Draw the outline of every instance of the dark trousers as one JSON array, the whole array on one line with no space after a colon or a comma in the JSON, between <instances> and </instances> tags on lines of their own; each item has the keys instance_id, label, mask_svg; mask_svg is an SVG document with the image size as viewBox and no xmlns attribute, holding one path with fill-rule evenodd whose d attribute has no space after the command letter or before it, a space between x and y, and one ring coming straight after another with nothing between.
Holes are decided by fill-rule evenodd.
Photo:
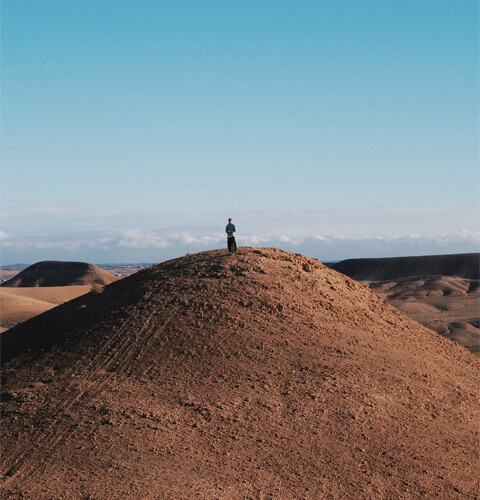
<instances>
[{"instance_id":1,"label":"dark trousers","mask_svg":"<svg viewBox=\"0 0 480 500\"><path fill-rule=\"evenodd\" d=\"M236 250L236 244L235 237L227 237L228 250L230 253L234 253Z\"/></svg>"}]
</instances>

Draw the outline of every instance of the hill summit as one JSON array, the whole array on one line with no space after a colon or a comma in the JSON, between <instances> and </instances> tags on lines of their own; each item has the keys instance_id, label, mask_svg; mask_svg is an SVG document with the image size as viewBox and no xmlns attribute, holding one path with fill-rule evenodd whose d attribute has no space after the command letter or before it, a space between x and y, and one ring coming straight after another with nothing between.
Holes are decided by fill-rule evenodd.
<instances>
[{"instance_id":1,"label":"hill summit","mask_svg":"<svg viewBox=\"0 0 480 500\"><path fill-rule=\"evenodd\" d=\"M3 333L3 426L2 495L13 498L270 498L474 498L478 491L478 398L479 360L464 348L405 317L369 289L313 259L275 249L242 248L232 257L222 250L199 253L157 265L107 286L102 294L87 294Z\"/></svg>"},{"instance_id":2,"label":"hill summit","mask_svg":"<svg viewBox=\"0 0 480 500\"><path fill-rule=\"evenodd\" d=\"M82 262L47 261L43 261L30 266L8 281L0 285L7 287L47 287L60 286L91 285L96 284L105 285L113 282L119 279L108 272L94 265Z\"/></svg>"}]
</instances>

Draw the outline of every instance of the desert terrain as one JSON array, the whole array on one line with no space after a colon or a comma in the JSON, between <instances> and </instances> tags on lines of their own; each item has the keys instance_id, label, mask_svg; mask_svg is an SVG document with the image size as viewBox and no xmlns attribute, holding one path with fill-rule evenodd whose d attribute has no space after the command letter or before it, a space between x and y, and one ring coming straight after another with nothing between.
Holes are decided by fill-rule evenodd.
<instances>
[{"instance_id":1,"label":"desert terrain","mask_svg":"<svg viewBox=\"0 0 480 500\"><path fill-rule=\"evenodd\" d=\"M404 257L386 258L369 258L344 260L330 265L330 267L358 281L391 281L400 277L423 276L452 276L476 280L480 279L480 253L469 253L467 254L460 254Z\"/></svg>"},{"instance_id":2,"label":"desert terrain","mask_svg":"<svg viewBox=\"0 0 480 500\"><path fill-rule=\"evenodd\" d=\"M480 295L479 264L480 254L456 254L454 255L374 259L352 259L328 265L368 286L408 316L440 334L456 341L474 353L480 354ZM0 287L0 332L60 304L92 290L90 286L73 283L108 284L112 279L106 272L118 278L128 277L145 268L148 264L105 265L103 270L94 265L82 263L78 272L73 277L71 271L64 273L65 265L56 261L49 261L31 266L22 265L2 272L11 280L3 285L9 289ZM24 285L41 282L40 286L30 287ZM17 275L28 266L23 276ZM65 284L61 287L50 286L61 283ZM372 281L372 277L383 278ZM445 273L437 275L427 273Z\"/></svg>"},{"instance_id":3,"label":"desert terrain","mask_svg":"<svg viewBox=\"0 0 480 500\"><path fill-rule=\"evenodd\" d=\"M458 342L474 353L480 354L480 282L479 278L480 254L457 254L453 255L373 259L353 259L332 264L332 268L361 282L373 290L407 315L440 334Z\"/></svg>"},{"instance_id":4,"label":"desert terrain","mask_svg":"<svg viewBox=\"0 0 480 500\"><path fill-rule=\"evenodd\" d=\"M91 264L76 262L44 261L28 267L20 272L16 272L10 279L0 285L0 332L7 330L15 325L54 307L91 291L96 287L100 287L118 280L119 278Z\"/></svg>"},{"instance_id":5,"label":"desert terrain","mask_svg":"<svg viewBox=\"0 0 480 500\"><path fill-rule=\"evenodd\" d=\"M86 294L2 333L2 498L160 498L164 499L217 498L479 498L479 393L480 359L463 347L408 318L367 287L313 259L275 249L242 248L232 257L223 250L204 252L162 263L106 286L101 294Z\"/></svg>"},{"instance_id":6,"label":"desert terrain","mask_svg":"<svg viewBox=\"0 0 480 500\"><path fill-rule=\"evenodd\" d=\"M478 355L480 351L480 297L479 280L469 280L461 278L441 276L429 276L407 278L386 282L365 282L369 287L380 295L385 297L389 303L393 305L412 318L442 335L456 341Z\"/></svg>"},{"instance_id":7,"label":"desert terrain","mask_svg":"<svg viewBox=\"0 0 480 500\"><path fill-rule=\"evenodd\" d=\"M129 276L153 264L150 263L132 263L120 264L101 264L97 266L115 276L121 278ZM27 264L18 264L16 265L12 265L0 266L0 285L16 276L22 271L28 267L31 267ZM54 263L58 261L50 261Z\"/></svg>"},{"instance_id":8,"label":"desert terrain","mask_svg":"<svg viewBox=\"0 0 480 500\"><path fill-rule=\"evenodd\" d=\"M0 285L2 287L40 287L59 286L92 285L96 284L105 285L116 281L120 278L114 276L110 273L94 265L83 262L57 261L42 261L30 266Z\"/></svg>"},{"instance_id":9,"label":"desert terrain","mask_svg":"<svg viewBox=\"0 0 480 500\"><path fill-rule=\"evenodd\" d=\"M61 304L91 291L92 287L89 285L75 285L71 286L49 287L0 287L0 333L18 324Z\"/></svg>"}]
</instances>

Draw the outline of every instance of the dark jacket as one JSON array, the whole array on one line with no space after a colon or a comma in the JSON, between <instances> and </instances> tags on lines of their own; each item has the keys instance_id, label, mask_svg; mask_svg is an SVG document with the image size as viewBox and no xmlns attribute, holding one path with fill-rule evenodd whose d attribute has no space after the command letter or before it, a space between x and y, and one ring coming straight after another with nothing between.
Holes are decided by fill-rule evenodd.
<instances>
[{"instance_id":1,"label":"dark jacket","mask_svg":"<svg viewBox=\"0 0 480 500\"><path fill-rule=\"evenodd\" d=\"M228 237L234 237L234 234L233 234L236 230L235 225L231 223L230 223L228 224L227 225L225 231L226 232Z\"/></svg>"}]
</instances>

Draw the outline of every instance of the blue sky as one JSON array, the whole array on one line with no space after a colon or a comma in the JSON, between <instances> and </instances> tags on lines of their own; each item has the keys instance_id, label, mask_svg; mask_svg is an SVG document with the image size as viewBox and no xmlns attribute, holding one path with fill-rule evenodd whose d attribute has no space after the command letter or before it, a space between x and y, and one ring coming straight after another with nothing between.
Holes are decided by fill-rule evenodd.
<instances>
[{"instance_id":1,"label":"blue sky","mask_svg":"<svg viewBox=\"0 0 480 500\"><path fill-rule=\"evenodd\" d=\"M478 109L479 59L478 2L473 0L251 1L1 0L2 127L2 264L47 259L105 261L159 261L193 251L224 246L224 227L228 216L237 223L239 243L292 249L325 260L355 257L479 251Z\"/></svg>"}]
</instances>

